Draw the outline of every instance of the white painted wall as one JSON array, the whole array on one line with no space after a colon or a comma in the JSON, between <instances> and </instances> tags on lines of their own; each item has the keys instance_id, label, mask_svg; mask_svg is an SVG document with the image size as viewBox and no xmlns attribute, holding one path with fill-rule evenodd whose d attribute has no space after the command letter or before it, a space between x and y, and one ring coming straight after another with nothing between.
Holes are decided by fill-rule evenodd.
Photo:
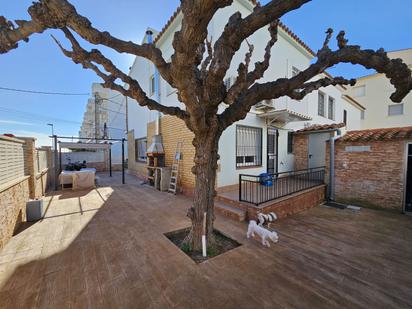
<instances>
[{"instance_id":1,"label":"white painted wall","mask_svg":"<svg viewBox=\"0 0 412 309\"><path fill-rule=\"evenodd\" d=\"M359 78L356 85L348 90L348 94L352 96L366 108L365 115L365 119L361 121L361 128L364 129L412 126L412 94L407 95L403 101L404 112L403 115L389 116L388 113L388 106L394 104L390 99L390 95L394 92L395 88L390 83L388 79L382 74L374 74L360 78ZM388 56L393 59L400 58L412 69L412 49L400 50L402 51L389 52ZM363 87L364 91L361 91L359 87ZM359 95L361 92L364 92L364 95Z\"/></svg>"},{"instance_id":2,"label":"white painted wall","mask_svg":"<svg viewBox=\"0 0 412 309\"><path fill-rule=\"evenodd\" d=\"M266 140L267 128L265 121L251 112L245 119L234 124L224 132L219 143L220 165L220 171L217 178L218 186L232 185L238 182L239 173L258 174L266 171ZM279 129L279 149L278 168L279 172L294 170L294 156L287 153L287 131L303 128L305 124L313 124L338 123L343 121L343 109L348 109L348 127L358 129L360 121L360 111L342 99L342 92L338 88L331 86L321 90L327 95L335 98L335 121L317 115L318 111L318 96L317 92L312 93L301 101L297 101L284 97L276 100L275 105L276 109L287 109L311 117L312 121L290 123ZM279 29L278 41L273 48L269 68L263 78L258 82L272 81L278 78L292 77L292 67L302 70L308 67L313 56L307 51L288 34L283 29ZM236 124L259 127L263 128L262 167L243 169L236 169ZM238 0L233 2L232 6L219 10L212 20L208 27L209 37L215 41L221 34L230 16L238 10L244 16L250 14L253 8L249 0ZM147 122L155 120L158 112L152 112L135 104L129 104L129 130L134 129L136 138L145 136ZM145 59L137 57L129 75L138 80L144 90L149 94L149 83L150 77L153 73L153 66ZM165 59L169 61L173 51L172 45L173 35L180 27L181 15L179 15L162 36L156 44L161 50ZM256 47L252 57L252 64L263 59L264 49L270 37L267 29L261 29L247 40ZM161 80L160 90L161 94L161 103L168 106L178 106L185 108L178 100L175 92L171 90L165 81ZM234 57L230 68L227 73L226 77L236 76L239 63L244 60L245 53L249 50L245 41Z\"/></svg>"}]
</instances>

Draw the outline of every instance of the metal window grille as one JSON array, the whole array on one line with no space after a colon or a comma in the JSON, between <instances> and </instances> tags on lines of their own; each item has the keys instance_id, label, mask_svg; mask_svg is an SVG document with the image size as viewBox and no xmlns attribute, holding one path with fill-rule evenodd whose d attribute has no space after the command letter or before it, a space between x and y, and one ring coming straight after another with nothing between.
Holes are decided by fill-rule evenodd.
<instances>
[{"instance_id":1,"label":"metal window grille","mask_svg":"<svg viewBox=\"0 0 412 309\"><path fill-rule=\"evenodd\" d=\"M262 128L251 127L245 126L236 126L236 167L241 167L262 166Z\"/></svg>"},{"instance_id":2,"label":"metal window grille","mask_svg":"<svg viewBox=\"0 0 412 309\"><path fill-rule=\"evenodd\" d=\"M140 138L135 140L135 160L138 161L146 161L147 141L147 139L145 138Z\"/></svg>"},{"instance_id":3,"label":"metal window grille","mask_svg":"<svg viewBox=\"0 0 412 309\"><path fill-rule=\"evenodd\" d=\"M319 92L318 95L318 115L325 117L325 95L323 93Z\"/></svg>"}]
</instances>

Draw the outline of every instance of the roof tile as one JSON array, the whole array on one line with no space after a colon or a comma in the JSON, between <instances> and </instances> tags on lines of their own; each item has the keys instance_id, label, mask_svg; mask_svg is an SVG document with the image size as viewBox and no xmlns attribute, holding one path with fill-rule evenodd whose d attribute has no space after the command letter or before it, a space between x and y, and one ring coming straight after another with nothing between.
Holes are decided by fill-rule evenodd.
<instances>
[{"instance_id":1,"label":"roof tile","mask_svg":"<svg viewBox=\"0 0 412 309\"><path fill-rule=\"evenodd\" d=\"M363 130L349 131L343 136L337 142L355 142L378 141L397 140L408 139L412 139L412 125L407 127L387 128L383 128Z\"/></svg>"}]
</instances>

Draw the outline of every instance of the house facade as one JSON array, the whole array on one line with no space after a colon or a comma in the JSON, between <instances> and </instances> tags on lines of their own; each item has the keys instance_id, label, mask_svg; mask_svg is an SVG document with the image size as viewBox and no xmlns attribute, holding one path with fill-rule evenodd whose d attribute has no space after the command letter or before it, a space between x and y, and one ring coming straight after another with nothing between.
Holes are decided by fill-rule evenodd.
<instances>
[{"instance_id":1,"label":"house facade","mask_svg":"<svg viewBox=\"0 0 412 309\"><path fill-rule=\"evenodd\" d=\"M217 186L222 191L238 185L239 174L249 174L274 173L296 170L293 142L293 132L315 124L320 125L345 123L348 130L360 129L361 114L365 109L362 105L345 93L346 89L342 87L328 86L310 94L301 101L296 101L286 97L259 103L248 113L247 117L227 128L220 139L219 148L220 159L218 163ZM178 141L183 142L182 185L189 190L194 184L194 178L190 171L193 165L194 149L192 145L192 135L180 119L168 116L161 116L157 111L150 111L130 100L128 111L129 115L129 171L145 175L145 152L154 134L159 132L162 136L166 158L166 165L170 165ZM279 78L291 77L308 67L315 55L313 51L284 25L280 23L278 41L272 49L272 55L269 68L260 82L269 81ZM150 97L156 99L163 105L185 107L177 99L176 90L159 78L153 65L145 59L137 56L129 74L137 80ZM159 33L151 28L144 38L142 43L150 43L152 40L161 51L166 60L170 61L173 51L172 43L173 35L180 27L182 18L179 8ZM208 30L209 39L214 39L219 37L230 16L238 10L244 16L252 13L254 2L247 0L237 0L230 6L218 11L210 23ZM256 47L250 63L262 60L264 52L264 47L270 38L267 29L261 29L247 40ZM248 49L245 42L232 60L232 64L226 75L225 83L229 88L236 76L238 64L244 60L244 56ZM319 157L311 154L309 167L316 167L325 165L325 155L324 150ZM325 135L313 139L312 149L318 149L317 145L325 142ZM220 112L226 108L225 104L221 104Z\"/></svg>"},{"instance_id":2,"label":"house facade","mask_svg":"<svg viewBox=\"0 0 412 309\"><path fill-rule=\"evenodd\" d=\"M384 128L403 127L412 126L412 95L410 92L400 104L394 103L390 100L390 95L396 90L384 74L377 73L358 78L355 87L348 87L346 93L355 99L366 108L366 112L362 113L361 128L364 129ZM392 59L402 59L412 70L412 48L396 51L388 52L388 56Z\"/></svg>"}]
</instances>

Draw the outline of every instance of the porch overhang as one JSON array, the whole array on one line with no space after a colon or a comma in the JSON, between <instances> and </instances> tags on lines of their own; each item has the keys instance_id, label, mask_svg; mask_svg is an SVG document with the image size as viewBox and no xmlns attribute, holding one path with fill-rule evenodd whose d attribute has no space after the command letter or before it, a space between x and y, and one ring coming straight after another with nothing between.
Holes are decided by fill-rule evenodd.
<instances>
[{"instance_id":1,"label":"porch overhang","mask_svg":"<svg viewBox=\"0 0 412 309\"><path fill-rule=\"evenodd\" d=\"M258 117L268 119L271 124L274 123L278 123L284 125L291 122L305 121L309 121L313 119L309 116L298 113L285 109L281 110L276 110L258 114Z\"/></svg>"}]
</instances>

